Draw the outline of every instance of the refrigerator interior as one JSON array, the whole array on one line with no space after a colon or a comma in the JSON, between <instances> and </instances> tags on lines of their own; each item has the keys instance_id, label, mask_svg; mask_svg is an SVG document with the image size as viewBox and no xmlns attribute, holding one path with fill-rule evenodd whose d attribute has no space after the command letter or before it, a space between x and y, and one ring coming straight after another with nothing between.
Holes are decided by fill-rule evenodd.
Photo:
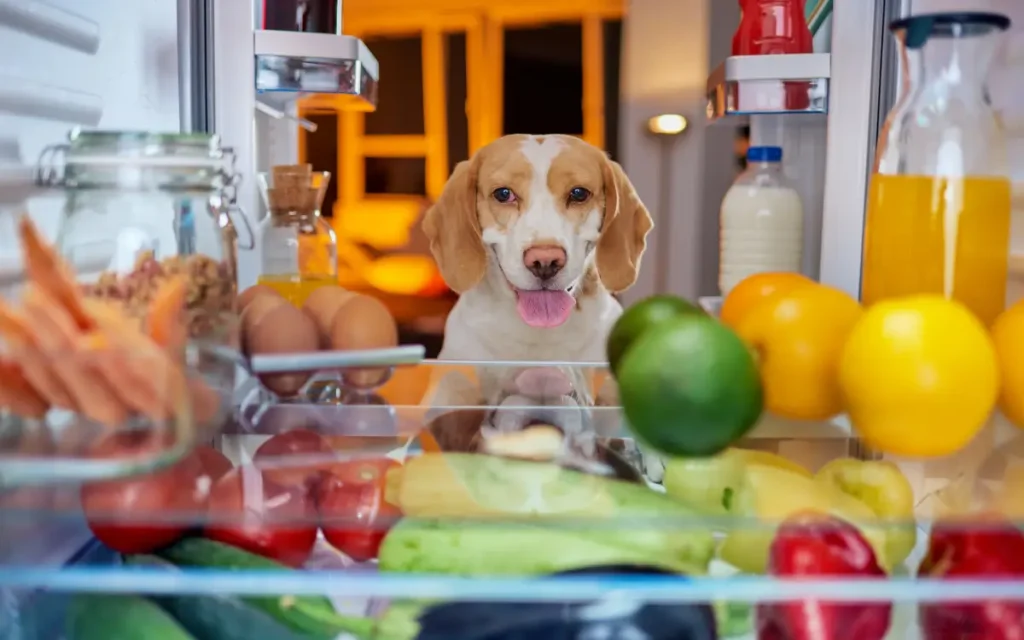
<instances>
[{"instance_id":1,"label":"refrigerator interior","mask_svg":"<svg viewBox=\"0 0 1024 640\"><path fill-rule=\"evenodd\" d=\"M0 26L0 145L0 168L29 179L37 157L46 145L60 142L72 126L176 132L180 127L177 4L174 0L48 0L46 6L33 0L0 0L0 16L6 4L52 11L55 7L80 16L62 18L77 27L71 46ZM855 26L834 32L830 114L753 116L751 142L782 145L787 148L788 168L808 205L810 241L805 248L805 272L847 289L857 287L860 244L849 240L862 229L863 193L850 197L865 186L873 137L888 106L874 87L886 73L883 58L856 57L883 19L873 11L878 6L894 7L900 3L865 3L856 7L849 1L836 3L837 19ZM0 526L0 565L15 557L19 565L36 564L44 571L70 561L103 567L117 561L114 555L94 542L74 508L69 508L62 518L47 518L44 527L30 521ZM23 590L0 588L0 640L30 640L59 637L63 599ZM281 578L280 588L309 593L330 589L343 600L368 591L382 599L399 594L435 595L443 591L469 596L467 582L454 579L430 582L407 578L359 582L359 577L322 576ZM1002 106L1011 130L1015 131L1016 177L1024 182L1024 89L1009 78L1024 65L1024 29L1017 29L995 100ZM257 169L294 160L296 127L256 114L252 163ZM175 581L174 577L149 576L149 586L157 590L190 589L199 594L257 593L260 584L246 584L246 576L221 572L209 580ZM472 588L485 595L516 593L523 601L555 599L554 587L526 580L516 582L482 581ZM59 197L35 197L23 206L52 240L62 204ZM85 569L44 576L70 591L97 580L111 588L125 588L124 577L92 575ZM18 250L7 226L0 228L0 281L18 276ZM706 595L709 586L668 588L651 581L645 587L656 596L685 599ZM856 453L856 447L839 428L825 445L826 457ZM798 437L784 444L786 455L821 458L821 442L805 446ZM733 586L738 599L764 592L765 584L739 579ZM906 640L918 632L903 609L896 614L905 623L889 635L894 640ZM1024 231L1017 220L1013 247L1024 265ZM0 203L0 222L6 225L21 205ZM579 582L580 593L597 594L609 584ZM907 587L894 580L885 588L894 599ZM248 130L248 114L239 117L235 132ZM1014 6L1015 17L1024 26L1024 8ZM65 101L47 110L43 97ZM922 468L920 482L927 482L934 470ZM1024 294L1024 271L1021 267L1016 281ZM1019 217L1024 216L1024 199L1018 198ZM772 425L780 434L792 425ZM926 2L915 0L914 11Z\"/></svg>"}]
</instances>

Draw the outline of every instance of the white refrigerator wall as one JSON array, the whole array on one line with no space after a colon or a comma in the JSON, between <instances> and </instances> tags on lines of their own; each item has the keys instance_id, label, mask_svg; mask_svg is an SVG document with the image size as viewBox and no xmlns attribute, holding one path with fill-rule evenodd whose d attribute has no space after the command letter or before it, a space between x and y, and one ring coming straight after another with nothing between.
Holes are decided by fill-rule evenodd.
<instances>
[{"instance_id":1,"label":"white refrigerator wall","mask_svg":"<svg viewBox=\"0 0 1024 640\"><path fill-rule=\"evenodd\" d=\"M84 102L96 107L93 127L177 132L179 128L177 53L177 6L175 0L52 0L48 8L29 0L0 0L0 8L37 9L60 8L80 15L94 22L99 34L99 46L91 55L0 26L0 104L8 104L7 111L0 110L0 171L11 170L16 153L24 165L34 165L40 152L46 145L61 142L75 122L10 115L10 110L28 111L14 98L54 93L55 88L87 95ZM39 565L60 564L80 549L90 535L84 524L70 519L39 524L26 521L25 535L5 547L16 551L20 559ZM20 266L20 255L12 233L13 214L24 207L0 207L0 276ZM57 232L63 197L36 198L27 203L28 211L51 239Z\"/></svg>"},{"instance_id":2,"label":"white refrigerator wall","mask_svg":"<svg viewBox=\"0 0 1024 640\"><path fill-rule=\"evenodd\" d=\"M33 0L0 0L0 9L5 4L18 9L38 9L43 14L54 8L70 12L95 23L99 34L99 47L92 55L0 25L0 150L8 163L15 151L24 165L34 165L45 145L63 142L69 129L78 123L61 118L61 114L53 113L59 120L13 114L3 104L14 104L19 96L35 96L65 92L79 98L99 118L83 117L83 126L90 128L179 132L177 0L48 0L44 3ZM63 198L34 198L27 205L29 212L49 237L56 233ZM11 213L0 212L5 219L0 220L0 270L8 271L19 259L16 245L9 232Z\"/></svg>"}]
</instances>

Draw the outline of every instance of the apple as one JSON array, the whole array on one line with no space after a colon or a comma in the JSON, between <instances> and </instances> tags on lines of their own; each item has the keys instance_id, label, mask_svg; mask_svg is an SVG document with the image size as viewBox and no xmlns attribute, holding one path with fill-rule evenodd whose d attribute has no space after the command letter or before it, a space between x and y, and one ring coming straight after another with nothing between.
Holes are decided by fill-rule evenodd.
<instances>
[{"instance_id":1,"label":"apple","mask_svg":"<svg viewBox=\"0 0 1024 640\"><path fill-rule=\"evenodd\" d=\"M390 527L401 514L399 509L385 500L386 475L389 470L400 465L387 458L347 461L333 466L330 473L321 483L317 504L325 539L334 547L358 562L363 562L376 558L382 541Z\"/></svg>"},{"instance_id":2,"label":"apple","mask_svg":"<svg viewBox=\"0 0 1024 640\"><path fill-rule=\"evenodd\" d=\"M278 485L299 488L311 494L315 492L324 471L333 461L334 453L328 441L318 433L310 429L300 428L279 433L262 444L256 451L252 461L263 471L264 475Z\"/></svg>"},{"instance_id":3,"label":"apple","mask_svg":"<svg viewBox=\"0 0 1024 640\"><path fill-rule=\"evenodd\" d=\"M305 488L278 484L255 466L247 465L232 470L218 481L210 495L205 535L211 539L226 543L297 568L308 560L316 540L318 527L315 508Z\"/></svg>"},{"instance_id":4,"label":"apple","mask_svg":"<svg viewBox=\"0 0 1024 640\"><path fill-rule=\"evenodd\" d=\"M80 497L88 525L96 538L112 549L127 554L150 552L173 543L186 533L204 508L207 494L199 479L205 474L198 456L188 455L172 465L145 475L87 483L81 488ZM128 458L155 454L167 447L165 439L152 433L135 431L114 434L98 443L89 453L96 458Z\"/></svg>"}]
</instances>

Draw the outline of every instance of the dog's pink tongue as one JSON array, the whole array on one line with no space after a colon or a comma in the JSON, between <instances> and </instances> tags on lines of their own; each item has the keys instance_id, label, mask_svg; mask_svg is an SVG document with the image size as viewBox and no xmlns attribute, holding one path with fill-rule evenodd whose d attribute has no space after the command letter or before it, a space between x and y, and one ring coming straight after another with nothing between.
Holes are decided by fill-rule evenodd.
<instances>
[{"instance_id":1,"label":"dog's pink tongue","mask_svg":"<svg viewBox=\"0 0 1024 640\"><path fill-rule=\"evenodd\" d=\"M532 327L545 328L559 326L567 320L576 301L567 291L539 290L530 291L522 290L517 290L517 311L525 323Z\"/></svg>"}]
</instances>

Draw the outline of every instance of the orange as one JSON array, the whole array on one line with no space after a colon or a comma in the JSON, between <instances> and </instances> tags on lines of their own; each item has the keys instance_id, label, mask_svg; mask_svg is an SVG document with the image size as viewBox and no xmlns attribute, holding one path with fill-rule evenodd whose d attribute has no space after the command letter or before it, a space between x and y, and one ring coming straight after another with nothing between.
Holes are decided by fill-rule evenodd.
<instances>
[{"instance_id":1,"label":"orange","mask_svg":"<svg viewBox=\"0 0 1024 640\"><path fill-rule=\"evenodd\" d=\"M1001 385L999 405L1005 416L1018 427L1024 428L1024 300L1021 300L999 315L993 325L991 331L1001 372Z\"/></svg>"},{"instance_id":2,"label":"orange","mask_svg":"<svg viewBox=\"0 0 1024 640\"><path fill-rule=\"evenodd\" d=\"M838 362L848 334L861 315L862 309L858 302L844 292L828 286L813 284L809 286L798 286L769 296L745 315L736 328L737 334L758 353L767 410L781 417L804 420L823 420L833 417L843 410L838 380Z\"/></svg>"},{"instance_id":3,"label":"orange","mask_svg":"<svg viewBox=\"0 0 1024 640\"><path fill-rule=\"evenodd\" d=\"M740 282L725 296L720 312L720 321L734 329L745 315L771 295L791 290L799 286L815 284L812 280L798 273L786 272L767 272L751 275Z\"/></svg>"}]
</instances>

